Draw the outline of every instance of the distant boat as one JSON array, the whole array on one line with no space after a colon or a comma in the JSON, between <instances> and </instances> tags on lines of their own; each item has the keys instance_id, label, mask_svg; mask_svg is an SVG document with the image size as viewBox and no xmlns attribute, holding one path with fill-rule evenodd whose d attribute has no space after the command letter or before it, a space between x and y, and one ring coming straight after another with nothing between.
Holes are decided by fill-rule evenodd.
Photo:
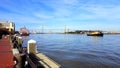
<instances>
[{"instance_id":1,"label":"distant boat","mask_svg":"<svg viewBox=\"0 0 120 68\"><path fill-rule=\"evenodd\" d=\"M21 36L29 36L29 30L25 27L21 28L20 27L20 32Z\"/></svg>"},{"instance_id":2,"label":"distant boat","mask_svg":"<svg viewBox=\"0 0 120 68\"><path fill-rule=\"evenodd\" d=\"M86 35L89 36L103 36L103 33L99 31L93 31L95 32L90 32Z\"/></svg>"}]
</instances>

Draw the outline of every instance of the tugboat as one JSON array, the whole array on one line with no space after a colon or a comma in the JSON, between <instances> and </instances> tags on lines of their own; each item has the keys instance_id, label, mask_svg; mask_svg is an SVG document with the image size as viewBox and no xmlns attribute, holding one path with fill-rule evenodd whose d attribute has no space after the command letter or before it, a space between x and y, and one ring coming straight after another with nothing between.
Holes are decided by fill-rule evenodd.
<instances>
[{"instance_id":1,"label":"tugboat","mask_svg":"<svg viewBox=\"0 0 120 68\"><path fill-rule=\"evenodd\" d=\"M21 28L20 29L20 35L23 36L29 36L29 30L25 27Z\"/></svg>"},{"instance_id":2,"label":"tugboat","mask_svg":"<svg viewBox=\"0 0 120 68\"><path fill-rule=\"evenodd\" d=\"M86 35L89 36L103 36L103 33L99 31L93 31L95 32L90 32Z\"/></svg>"}]
</instances>

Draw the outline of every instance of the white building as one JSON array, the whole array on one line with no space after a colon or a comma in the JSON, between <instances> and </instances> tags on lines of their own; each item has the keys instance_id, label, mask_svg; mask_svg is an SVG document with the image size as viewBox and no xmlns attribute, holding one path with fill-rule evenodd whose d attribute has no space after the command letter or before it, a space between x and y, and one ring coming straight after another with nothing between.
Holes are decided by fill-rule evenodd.
<instances>
[{"instance_id":1,"label":"white building","mask_svg":"<svg viewBox=\"0 0 120 68\"><path fill-rule=\"evenodd\" d=\"M4 21L0 21L0 31L3 32L1 31L5 32L3 31L13 34L15 30L15 24L12 22Z\"/></svg>"}]
</instances>

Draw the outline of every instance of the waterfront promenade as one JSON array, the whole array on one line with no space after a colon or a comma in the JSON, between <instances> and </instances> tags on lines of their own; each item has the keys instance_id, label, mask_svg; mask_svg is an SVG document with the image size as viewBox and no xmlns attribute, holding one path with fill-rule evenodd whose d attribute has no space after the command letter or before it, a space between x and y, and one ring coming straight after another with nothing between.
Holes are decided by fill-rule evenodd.
<instances>
[{"instance_id":1,"label":"waterfront promenade","mask_svg":"<svg viewBox=\"0 0 120 68\"><path fill-rule=\"evenodd\" d=\"M12 43L10 42L11 40L9 36L5 36L1 39L0 40L0 68L13 68L15 64L13 60L13 56L14 58L12 51Z\"/></svg>"},{"instance_id":2,"label":"waterfront promenade","mask_svg":"<svg viewBox=\"0 0 120 68\"><path fill-rule=\"evenodd\" d=\"M24 67L31 68L29 67L34 68L60 68L60 65L58 64L54 61L48 57L43 54L38 52L36 48L36 41L32 40L30 40L28 41L28 45L27 50L28 54L25 54L23 51L25 50L23 49L22 53L18 53L20 52L19 47L22 43L22 37L20 36L13 37L17 39L18 40L13 40L18 42L19 43L15 46L17 46L17 48L15 48L12 46L16 43L12 43L11 40L11 36L7 35L9 36L3 36L1 40L0 38L0 68L26 68ZM23 63L28 62L25 64Z\"/></svg>"}]
</instances>

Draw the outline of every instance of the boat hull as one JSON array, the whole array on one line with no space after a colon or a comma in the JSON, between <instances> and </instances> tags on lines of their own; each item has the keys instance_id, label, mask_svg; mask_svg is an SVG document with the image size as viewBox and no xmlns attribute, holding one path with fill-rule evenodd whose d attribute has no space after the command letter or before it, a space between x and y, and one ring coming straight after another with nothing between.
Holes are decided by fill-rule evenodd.
<instances>
[{"instance_id":1,"label":"boat hull","mask_svg":"<svg viewBox=\"0 0 120 68\"><path fill-rule=\"evenodd\" d=\"M29 36L29 32L27 28L23 27L25 28L20 28L20 35L23 36Z\"/></svg>"},{"instance_id":2,"label":"boat hull","mask_svg":"<svg viewBox=\"0 0 120 68\"><path fill-rule=\"evenodd\" d=\"M87 36L103 36L103 34L87 34Z\"/></svg>"},{"instance_id":3,"label":"boat hull","mask_svg":"<svg viewBox=\"0 0 120 68\"><path fill-rule=\"evenodd\" d=\"M29 34L27 33L21 33L21 36L29 36Z\"/></svg>"}]
</instances>

